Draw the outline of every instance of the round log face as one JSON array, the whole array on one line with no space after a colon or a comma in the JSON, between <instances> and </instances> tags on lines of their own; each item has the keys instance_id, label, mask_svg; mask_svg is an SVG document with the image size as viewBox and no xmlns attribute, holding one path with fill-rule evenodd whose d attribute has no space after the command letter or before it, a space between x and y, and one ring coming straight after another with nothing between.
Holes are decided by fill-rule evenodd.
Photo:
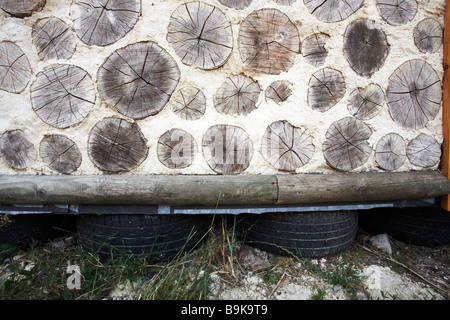
<instances>
[{"instance_id":1,"label":"round log face","mask_svg":"<svg viewBox=\"0 0 450 320\"><path fill-rule=\"evenodd\" d=\"M326 47L326 41L330 38L327 34L321 33L316 33L303 40L301 47L301 53L307 62L316 67L323 65L328 55L328 51Z\"/></svg>"},{"instance_id":2,"label":"round log face","mask_svg":"<svg viewBox=\"0 0 450 320\"><path fill-rule=\"evenodd\" d=\"M286 101L290 96L292 92L292 88L293 84L288 81L284 80L278 80L274 82L266 89L265 94L266 100L270 100L275 102L279 104Z\"/></svg>"},{"instance_id":3,"label":"round log face","mask_svg":"<svg viewBox=\"0 0 450 320\"><path fill-rule=\"evenodd\" d=\"M276 3L281 5L288 6L292 4L298 0L275 0Z\"/></svg>"},{"instance_id":4,"label":"round log face","mask_svg":"<svg viewBox=\"0 0 450 320\"><path fill-rule=\"evenodd\" d=\"M119 118L111 117L98 122L91 131L88 142L88 149L90 157L96 166L101 170L109 172L123 172L130 171L138 167L146 158L148 154L148 148L146 144L146 140L143 135L138 125Z\"/></svg>"},{"instance_id":5,"label":"round log face","mask_svg":"<svg viewBox=\"0 0 450 320\"><path fill-rule=\"evenodd\" d=\"M415 165L421 167L426 168L431 167L435 165L440 161L441 153L441 146L434 138L427 134L421 132L417 137L410 141L407 147L407 156L410 162Z\"/></svg>"},{"instance_id":6,"label":"round log face","mask_svg":"<svg viewBox=\"0 0 450 320\"><path fill-rule=\"evenodd\" d=\"M174 11L169 22L167 40L173 47L175 51L185 64L208 70L219 68L227 61L232 51L233 45L233 39L231 26L224 13L218 8L202 2L190 2L181 5Z\"/></svg>"},{"instance_id":7,"label":"round log face","mask_svg":"<svg viewBox=\"0 0 450 320\"><path fill-rule=\"evenodd\" d=\"M314 110L325 112L338 103L343 97L346 91L346 85L345 80L341 72L327 67L320 70L313 74L309 81L308 96L308 105Z\"/></svg>"},{"instance_id":8,"label":"round log face","mask_svg":"<svg viewBox=\"0 0 450 320\"><path fill-rule=\"evenodd\" d=\"M202 91L198 88L191 86L180 89L177 93L174 99L173 111L181 118L187 120L195 120L199 119L204 115L206 107L206 98Z\"/></svg>"},{"instance_id":9,"label":"round log face","mask_svg":"<svg viewBox=\"0 0 450 320\"><path fill-rule=\"evenodd\" d=\"M23 91L29 82L31 75L31 68L28 60L21 48L14 43L9 41L2 41L0 44L0 89L13 93L19 93Z\"/></svg>"},{"instance_id":10,"label":"round log face","mask_svg":"<svg viewBox=\"0 0 450 320\"><path fill-rule=\"evenodd\" d=\"M355 169L364 164L368 159L372 151L372 149L368 143L368 140L373 132L362 122L351 117L346 117L332 124L326 134L326 139L323 145L323 152L326 162L333 168L342 171L350 171Z\"/></svg>"},{"instance_id":11,"label":"round log face","mask_svg":"<svg viewBox=\"0 0 450 320\"><path fill-rule=\"evenodd\" d=\"M348 106L348 110L351 115L360 120L367 120L371 119L377 115L380 111L384 105L385 97L384 93L382 89L379 85L371 84L364 88L357 88L350 94Z\"/></svg>"},{"instance_id":12,"label":"round log face","mask_svg":"<svg viewBox=\"0 0 450 320\"><path fill-rule=\"evenodd\" d=\"M253 1L254 0L218 0L220 3L228 7L236 9L241 10L249 6Z\"/></svg>"},{"instance_id":13,"label":"round log face","mask_svg":"<svg viewBox=\"0 0 450 320\"><path fill-rule=\"evenodd\" d=\"M336 22L344 20L359 9L362 5L364 1L362 0L304 0L304 3L310 13L314 15L318 20L325 22Z\"/></svg>"},{"instance_id":14,"label":"round log face","mask_svg":"<svg viewBox=\"0 0 450 320\"><path fill-rule=\"evenodd\" d=\"M240 54L245 65L257 72L276 75L287 71L292 67L299 52L300 42L299 34L296 26L289 20L288 16L276 9L261 9L250 14L241 24L238 38Z\"/></svg>"},{"instance_id":15,"label":"round log face","mask_svg":"<svg viewBox=\"0 0 450 320\"><path fill-rule=\"evenodd\" d=\"M68 25L60 19L52 17L50 18L45 18L37 21L33 27L32 36L32 40L37 49L38 55L41 60L46 61L53 59L70 59L73 55L75 51L76 41L75 37Z\"/></svg>"},{"instance_id":16,"label":"round log face","mask_svg":"<svg viewBox=\"0 0 450 320\"><path fill-rule=\"evenodd\" d=\"M20 170L25 169L31 165L36 159L37 154L33 144L26 138L25 133L21 130L14 130L10 131L4 132L0 138L0 154L4 161L10 166L15 169L19 169Z\"/></svg>"},{"instance_id":17,"label":"round log face","mask_svg":"<svg viewBox=\"0 0 450 320\"><path fill-rule=\"evenodd\" d=\"M180 71L174 59L162 48L154 42L139 42L117 50L110 55L102 65L98 72L98 89L103 100L111 107L115 109L122 114L133 119L142 119L155 114L161 111L169 100L179 81L180 77Z\"/></svg>"},{"instance_id":18,"label":"round log face","mask_svg":"<svg viewBox=\"0 0 450 320\"><path fill-rule=\"evenodd\" d=\"M244 75L234 75L227 78L226 80L218 90L214 96L214 105L217 111L222 114L233 115L247 115L256 109L261 90L256 81Z\"/></svg>"},{"instance_id":19,"label":"round log face","mask_svg":"<svg viewBox=\"0 0 450 320\"><path fill-rule=\"evenodd\" d=\"M375 152L375 157L378 164L381 168L387 171L391 171L399 169L405 161L406 157L406 143L402 137L398 134L394 133L389 133L381 138L377 145Z\"/></svg>"},{"instance_id":20,"label":"round log face","mask_svg":"<svg viewBox=\"0 0 450 320\"><path fill-rule=\"evenodd\" d=\"M74 142L68 138L62 135L52 135L44 137L40 144L39 153L44 162L52 169L63 174L69 174L75 171L81 165L82 157L78 148Z\"/></svg>"},{"instance_id":21,"label":"round log face","mask_svg":"<svg viewBox=\"0 0 450 320\"><path fill-rule=\"evenodd\" d=\"M62 64L56 64L47 67L42 71L37 74L35 82L31 85L31 98L32 106L37 115L46 123L57 128L65 128L77 124L86 118L95 102L96 98L95 89L90 75L84 70L74 65Z\"/></svg>"},{"instance_id":22,"label":"round log face","mask_svg":"<svg viewBox=\"0 0 450 320\"><path fill-rule=\"evenodd\" d=\"M344 54L352 69L361 76L370 77L383 66L384 62L388 55L389 51L389 45L387 41L386 36L379 24L374 21L365 19L360 19L351 23L347 28L344 35Z\"/></svg>"},{"instance_id":23,"label":"round log face","mask_svg":"<svg viewBox=\"0 0 450 320\"><path fill-rule=\"evenodd\" d=\"M434 119L440 109L442 98L442 91L440 78L434 69L425 61L418 59L414 59L406 62L396 69L389 79L389 84L386 93L386 99L392 119L402 126L408 129L419 129L424 127L428 121Z\"/></svg>"},{"instance_id":24,"label":"round log face","mask_svg":"<svg viewBox=\"0 0 450 320\"><path fill-rule=\"evenodd\" d=\"M417 11L417 0L377 0L376 7L381 16L388 24L396 26L405 24L412 20L415 15Z\"/></svg>"},{"instance_id":25,"label":"round log face","mask_svg":"<svg viewBox=\"0 0 450 320\"><path fill-rule=\"evenodd\" d=\"M88 45L105 46L112 44L125 36L134 26L137 22L141 9L141 0L135 0L126 1L118 0L74 0L71 7L71 15L76 33L82 42Z\"/></svg>"},{"instance_id":26,"label":"round log face","mask_svg":"<svg viewBox=\"0 0 450 320\"><path fill-rule=\"evenodd\" d=\"M159 161L169 168L176 169L186 168L191 165L197 153L197 146L195 141L191 134L181 129L172 129L167 131L159 138L157 150Z\"/></svg>"},{"instance_id":27,"label":"round log face","mask_svg":"<svg viewBox=\"0 0 450 320\"><path fill-rule=\"evenodd\" d=\"M261 151L265 160L278 170L292 172L309 162L313 155L314 151L314 146L312 142L312 137L306 133L303 129L294 126L287 121L282 120L273 123L267 128L262 140L262 146Z\"/></svg>"},{"instance_id":28,"label":"round log face","mask_svg":"<svg viewBox=\"0 0 450 320\"><path fill-rule=\"evenodd\" d=\"M216 125L209 128L204 135L202 143L203 149L203 154L206 161L210 168L215 172L221 174L238 174L247 169L250 164L253 154L253 145L247 133L242 128L228 125Z\"/></svg>"},{"instance_id":29,"label":"round log face","mask_svg":"<svg viewBox=\"0 0 450 320\"><path fill-rule=\"evenodd\" d=\"M437 52L442 44L443 40L443 29L439 22L432 18L426 18L418 23L415 27L413 32L414 42L418 49L423 53L433 53Z\"/></svg>"},{"instance_id":30,"label":"round log face","mask_svg":"<svg viewBox=\"0 0 450 320\"><path fill-rule=\"evenodd\" d=\"M21 18L30 16L36 11L40 11L45 6L46 0L0 0L0 8L11 15L17 17Z\"/></svg>"}]
</instances>

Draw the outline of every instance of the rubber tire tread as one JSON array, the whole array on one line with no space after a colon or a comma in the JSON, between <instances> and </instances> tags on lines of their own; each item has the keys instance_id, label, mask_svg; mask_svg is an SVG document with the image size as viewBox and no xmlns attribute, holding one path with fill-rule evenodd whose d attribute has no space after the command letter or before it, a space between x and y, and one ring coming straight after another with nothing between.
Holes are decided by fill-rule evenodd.
<instances>
[{"instance_id":1,"label":"rubber tire tread","mask_svg":"<svg viewBox=\"0 0 450 320\"><path fill-rule=\"evenodd\" d=\"M358 213L355 211L323 211L324 212L280 213L274 213L250 216L245 222L248 227L245 231L245 241L251 245L267 252L285 256L292 254L313 258L333 255L343 251L349 247L353 242L356 236L358 228Z\"/></svg>"},{"instance_id":2,"label":"rubber tire tread","mask_svg":"<svg viewBox=\"0 0 450 320\"><path fill-rule=\"evenodd\" d=\"M395 239L406 243L420 246L435 247L450 244L450 213L436 207L415 207L413 208L380 208L369 210L360 214L360 227L364 230L373 234L386 233Z\"/></svg>"},{"instance_id":3,"label":"rubber tire tread","mask_svg":"<svg viewBox=\"0 0 450 320\"><path fill-rule=\"evenodd\" d=\"M207 217L200 215L157 215L135 214L109 214L103 215L87 214L77 216L77 230L81 246L87 251L96 252L103 261L115 255L137 255L146 254L150 259L155 261L170 260L182 251L192 250L201 240L208 230L209 226Z\"/></svg>"}]
</instances>

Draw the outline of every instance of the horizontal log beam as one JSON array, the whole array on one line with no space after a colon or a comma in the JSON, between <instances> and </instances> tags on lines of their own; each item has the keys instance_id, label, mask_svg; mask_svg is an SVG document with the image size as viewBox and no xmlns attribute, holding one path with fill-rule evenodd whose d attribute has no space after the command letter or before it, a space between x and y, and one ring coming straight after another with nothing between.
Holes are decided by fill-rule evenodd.
<instances>
[{"instance_id":1,"label":"horizontal log beam","mask_svg":"<svg viewBox=\"0 0 450 320\"><path fill-rule=\"evenodd\" d=\"M264 175L245 176L241 175L182 175L174 176L152 175L6 175L0 176L0 204L75 204L118 205L178 205L187 206L238 205L309 204L373 201L406 200L438 197L450 193L450 181L437 171L426 171L424 172L308 174Z\"/></svg>"}]
</instances>

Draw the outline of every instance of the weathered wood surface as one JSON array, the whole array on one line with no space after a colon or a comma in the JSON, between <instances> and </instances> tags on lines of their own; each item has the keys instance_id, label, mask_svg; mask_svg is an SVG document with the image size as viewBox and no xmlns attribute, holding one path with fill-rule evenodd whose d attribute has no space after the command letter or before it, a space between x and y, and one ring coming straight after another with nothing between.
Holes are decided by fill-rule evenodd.
<instances>
[{"instance_id":1,"label":"weathered wood surface","mask_svg":"<svg viewBox=\"0 0 450 320\"><path fill-rule=\"evenodd\" d=\"M198 88L191 86L180 88L176 94L174 98L173 112L177 114L181 118L187 120L195 120L199 119L204 115L206 108L206 98L203 92Z\"/></svg>"},{"instance_id":2,"label":"weathered wood surface","mask_svg":"<svg viewBox=\"0 0 450 320\"><path fill-rule=\"evenodd\" d=\"M41 60L46 61L53 59L69 59L74 55L76 44L76 38L69 26L59 18L51 17L38 20L33 27L32 34L32 42L36 47L38 55Z\"/></svg>"},{"instance_id":3,"label":"weathered wood surface","mask_svg":"<svg viewBox=\"0 0 450 320\"><path fill-rule=\"evenodd\" d=\"M240 127L228 125L216 125L209 128L204 135L202 142L203 151L203 155L209 167L215 172L221 174L237 174L241 173L247 169L253 156L253 145L246 131Z\"/></svg>"},{"instance_id":4,"label":"weathered wood surface","mask_svg":"<svg viewBox=\"0 0 450 320\"><path fill-rule=\"evenodd\" d=\"M270 9L268 8L255 11L246 17L241 24L238 37L239 49L242 59L245 65L257 72L276 75L289 70L294 64L296 57L299 53L300 40L297 27L292 23L287 15L276 9Z\"/></svg>"},{"instance_id":5,"label":"weathered wood surface","mask_svg":"<svg viewBox=\"0 0 450 320\"><path fill-rule=\"evenodd\" d=\"M82 121L86 118L95 103L96 97L95 88L91 77L86 71L79 67L68 64L54 64L47 67L36 75L36 79L31 88L31 101L33 109L36 113L45 123L58 128L66 128Z\"/></svg>"},{"instance_id":6,"label":"weathered wood surface","mask_svg":"<svg viewBox=\"0 0 450 320\"><path fill-rule=\"evenodd\" d=\"M22 18L30 16L37 11L41 11L44 7L46 3L46 0L0 0L0 8L9 14L16 17Z\"/></svg>"},{"instance_id":7,"label":"weathered wood surface","mask_svg":"<svg viewBox=\"0 0 450 320\"><path fill-rule=\"evenodd\" d=\"M141 8L141 0L130 0L126 1L118 0L74 0L72 4L70 13L76 33L82 42L89 45L106 46L114 43L125 36L136 24L140 14Z\"/></svg>"},{"instance_id":8,"label":"weathered wood surface","mask_svg":"<svg viewBox=\"0 0 450 320\"><path fill-rule=\"evenodd\" d=\"M268 175L239 176L191 175L180 176L142 175L99 175L95 176L77 175L3 175L0 181L0 204L56 204L157 205L208 206L225 205L308 204L380 201L433 198L450 193L450 181L437 171L416 171L415 172L375 173Z\"/></svg>"},{"instance_id":9,"label":"weathered wood surface","mask_svg":"<svg viewBox=\"0 0 450 320\"><path fill-rule=\"evenodd\" d=\"M101 170L109 172L123 172L130 171L138 167L147 157L149 148L146 144L146 140L137 124L126 121L127 120L112 117L101 120L97 123L91 131L89 135L88 146L89 155L96 166Z\"/></svg>"},{"instance_id":10,"label":"weathered wood surface","mask_svg":"<svg viewBox=\"0 0 450 320\"><path fill-rule=\"evenodd\" d=\"M310 79L308 85L308 105L314 110L322 112L328 111L332 107L338 103L344 96L346 91L346 83L341 71L326 67L314 73Z\"/></svg>"},{"instance_id":11,"label":"weathered wood surface","mask_svg":"<svg viewBox=\"0 0 450 320\"><path fill-rule=\"evenodd\" d=\"M180 5L173 13L169 21L167 40L173 47L175 51L185 64L208 70L219 68L228 60L233 48L233 37L230 23L224 13L217 7L201 2L190 2Z\"/></svg>"},{"instance_id":12,"label":"weathered wood surface","mask_svg":"<svg viewBox=\"0 0 450 320\"><path fill-rule=\"evenodd\" d=\"M306 133L305 129L293 126L292 124L283 120L274 122L267 128L262 140L261 152L265 160L271 164L275 168L282 171L293 172L297 169L308 163L312 157L315 149L310 135Z\"/></svg>"},{"instance_id":13,"label":"weathered wood surface","mask_svg":"<svg viewBox=\"0 0 450 320\"><path fill-rule=\"evenodd\" d=\"M435 165L440 161L441 155L441 146L434 138L427 134L422 133L408 143L406 154L410 162L414 165L425 168L431 167Z\"/></svg>"},{"instance_id":14,"label":"weathered wood surface","mask_svg":"<svg viewBox=\"0 0 450 320\"><path fill-rule=\"evenodd\" d=\"M442 44L443 40L443 28L439 22L432 18L426 18L419 22L415 27L413 32L414 42L417 47L421 52L426 53L434 53L438 51Z\"/></svg>"},{"instance_id":15,"label":"weathered wood surface","mask_svg":"<svg viewBox=\"0 0 450 320\"><path fill-rule=\"evenodd\" d=\"M388 24L396 26L405 24L412 20L416 14L418 5L416 0L377 0L376 5L377 9L381 16Z\"/></svg>"},{"instance_id":16,"label":"weathered wood surface","mask_svg":"<svg viewBox=\"0 0 450 320\"><path fill-rule=\"evenodd\" d=\"M350 95L348 102L348 110L351 115L360 120L369 120L378 115L384 104L385 100L385 95L382 89L379 85L375 84L370 84L364 88L356 88Z\"/></svg>"},{"instance_id":17,"label":"weathered wood surface","mask_svg":"<svg viewBox=\"0 0 450 320\"><path fill-rule=\"evenodd\" d=\"M181 129L172 129L165 132L158 140L157 152L160 162L170 169L180 169L185 168L191 165L197 153L197 145L193 136L186 131Z\"/></svg>"},{"instance_id":18,"label":"weathered wood surface","mask_svg":"<svg viewBox=\"0 0 450 320\"><path fill-rule=\"evenodd\" d=\"M261 89L257 82L251 78L241 74L237 75L233 75L227 78L214 95L213 99L215 108L219 113L229 115L242 115L246 116L257 108L257 104L261 93Z\"/></svg>"},{"instance_id":19,"label":"weathered wood surface","mask_svg":"<svg viewBox=\"0 0 450 320\"><path fill-rule=\"evenodd\" d=\"M450 181L437 171L412 171L410 172L392 172L325 174L310 174L278 175L279 196L276 204L301 204L324 203L354 203L368 201L381 201L419 199L431 198L450 193Z\"/></svg>"},{"instance_id":20,"label":"weathered wood surface","mask_svg":"<svg viewBox=\"0 0 450 320\"><path fill-rule=\"evenodd\" d=\"M342 171L350 171L359 167L365 163L371 155L372 149L368 142L372 132L370 128L362 122L352 117L347 117L333 123L327 131L326 134L326 139L322 147L324 156L327 163L333 168Z\"/></svg>"},{"instance_id":21,"label":"weathered wood surface","mask_svg":"<svg viewBox=\"0 0 450 320\"><path fill-rule=\"evenodd\" d=\"M281 5L288 6L292 4L298 0L274 0L276 3Z\"/></svg>"},{"instance_id":22,"label":"weathered wood surface","mask_svg":"<svg viewBox=\"0 0 450 320\"><path fill-rule=\"evenodd\" d=\"M13 168L21 170L29 167L36 160L37 154L33 143L29 141L22 130L13 130L4 132L0 137L0 155L7 164Z\"/></svg>"},{"instance_id":23,"label":"weathered wood surface","mask_svg":"<svg viewBox=\"0 0 450 320\"><path fill-rule=\"evenodd\" d=\"M318 20L326 22L336 22L344 20L358 10L362 5L364 1L362 0L304 0L304 3L309 12L315 16Z\"/></svg>"},{"instance_id":24,"label":"weathered wood surface","mask_svg":"<svg viewBox=\"0 0 450 320\"><path fill-rule=\"evenodd\" d=\"M98 89L103 100L111 107L126 116L135 119L142 119L160 112L168 102L178 83L180 78L180 71L175 61L164 49L154 42L149 41L135 43L114 51L105 61L98 70Z\"/></svg>"},{"instance_id":25,"label":"weathered wood surface","mask_svg":"<svg viewBox=\"0 0 450 320\"><path fill-rule=\"evenodd\" d=\"M39 149L39 153L43 161L52 169L60 173L69 174L78 169L82 161L82 156L75 142L65 136L57 134L45 136L41 141Z\"/></svg>"},{"instance_id":26,"label":"weathered wood surface","mask_svg":"<svg viewBox=\"0 0 450 320\"><path fill-rule=\"evenodd\" d=\"M113 205L117 204L128 205L166 205L201 206L263 204L273 204L277 199L277 181L275 176L266 176L258 175L252 176L174 175L102 175L95 176L73 175L31 176L27 175L4 175L0 181L0 204L28 204L96 204Z\"/></svg>"},{"instance_id":27,"label":"weathered wood surface","mask_svg":"<svg viewBox=\"0 0 450 320\"><path fill-rule=\"evenodd\" d=\"M442 95L441 81L436 71L426 62L420 59L415 59L407 61L397 68L390 77L388 87L386 93L386 99L392 119L402 126L408 129L418 129L422 128L437 115L441 107Z\"/></svg>"},{"instance_id":28,"label":"weathered wood surface","mask_svg":"<svg viewBox=\"0 0 450 320\"><path fill-rule=\"evenodd\" d=\"M406 142L399 134L395 133L388 133L380 139L376 147L375 156L377 163L379 167L387 171L391 171L399 169L404 163L406 159Z\"/></svg>"},{"instance_id":29,"label":"weathered wood surface","mask_svg":"<svg viewBox=\"0 0 450 320\"><path fill-rule=\"evenodd\" d=\"M386 59L389 53L389 45L385 34L380 25L376 21L365 19L358 19L348 25L344 34L344 54L352 69L361 76L370 77L383 66Z\"/></svg>"},{"instance_id":30,"label":"weathered wood surface","mask_svg":"<svg viewBox=\"0 0 450 320\"><path fill-rule=\"evenodd\" d=\"M330 37L330 36L324 33L315 33L309 36L301 42L301 53L307 62L316 67L322 66L324 63L328 55L328 51L326 47L326 43Z\"/></svg>"},{"instance_id":31,"label":"weathered wood surface","mask_svg":"<svg viewBox=\"0 0 450 320\"><path fill-rule=\"evenodd\" d=\"M268 88L265 91L265 96L266 100L270 100L275 102L279 104L286 101L290 96L292 93L292 88L293 84L288 81L284 80L277 80L270 84Z\"/></svg>"},{"instance_id":32,"label":"weathered wood surface","mask_svg":"<svg viewBox=\"0 0 450 320\"><path fill-rule=\"evenodd\" d=\"M249 6L253 1L254 0L218 0L220 3L228 7L236 9L241 10Z\"/></svg>"},{"instance_id":33,"label":"weathered wood surface","mask_svg":"<svg viewBox=\"0 0 450 320\"><path fill-rule=\"evenodd\" d=\"M20 93L25 89L30 80L32 71L28 60L21 48L11 41L0 41L0 89L13 93Z\"/></svg>"}]
</instances>

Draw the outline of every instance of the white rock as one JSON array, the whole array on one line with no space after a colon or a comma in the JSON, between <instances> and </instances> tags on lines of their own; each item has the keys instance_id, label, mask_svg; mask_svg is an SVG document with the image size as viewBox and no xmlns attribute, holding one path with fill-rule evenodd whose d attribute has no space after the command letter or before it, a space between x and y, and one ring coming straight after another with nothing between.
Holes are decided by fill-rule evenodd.
<instances>
[{"instance_id":1,"label":"white rock","mask_svg":"<svg viewBox=\"0 0 450 320\"><path fill-rule=\"evenodd\" d=\"M392 252L392 247L387 234L385 232L384 234L380 234L372 237L368 240L370 244L376 247L384 252L390 254L391 256Z\"/></svg>"}]
</instances>

